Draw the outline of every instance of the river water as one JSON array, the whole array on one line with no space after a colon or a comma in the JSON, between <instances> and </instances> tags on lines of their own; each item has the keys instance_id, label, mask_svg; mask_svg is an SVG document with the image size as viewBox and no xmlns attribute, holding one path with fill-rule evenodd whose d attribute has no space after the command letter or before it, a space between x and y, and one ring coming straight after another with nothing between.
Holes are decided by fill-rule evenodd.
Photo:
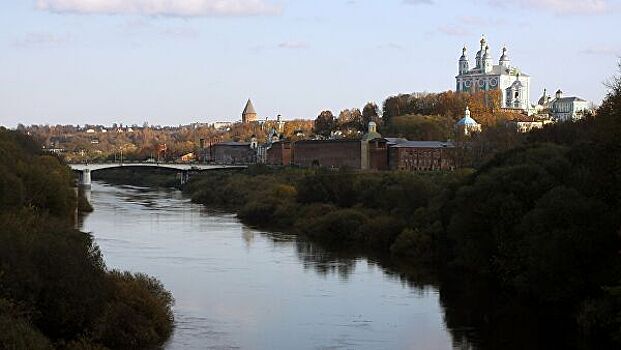
<instances>
[{"instance_id":1,"label":"river water","mask_svg":"<svg viewBox=\"0 0 621 350\"><path fill-rule=\"evenodd\" d=\"M440 349L463 348L447 329L437 288L429 286L413 286L366 258L345 258L333 255L311 244L283 234L269 234L246 227L230 214L214 212L192 203L177 191L160 191L131 187L120 187L94 182L89 198L95 210L84 219L82 229L93 234L110 268L141 272L157 277L175 297L176 330L166 349Z\"/></svg>"}]
</instances>

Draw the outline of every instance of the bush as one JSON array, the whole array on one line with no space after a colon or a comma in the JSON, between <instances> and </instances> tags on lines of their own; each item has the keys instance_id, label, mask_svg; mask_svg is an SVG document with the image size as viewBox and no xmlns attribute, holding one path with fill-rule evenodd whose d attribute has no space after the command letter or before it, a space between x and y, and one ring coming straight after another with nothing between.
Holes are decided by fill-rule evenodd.
<instances>
[{"instance_id":1,"label":"bush","mask_svg":"<svg viewBox=\"0 0 621 350\"><path fill-rule=\"evenodd\" d=\"M107 347L117 349L151 348L162 345L173 332L173 322L172 305L174 301L171 294L165 290L161 282L143 274L133 274L126 272L112 271L107 277L110 283L112 296L107 305L103 314L97 323L95 330L95 339Z\"/></svg>"},{"instance_id":2,"label":"bush","mask_svg":"<svg viewBox=\"0 0 621 350\"><path fill-rule=\"evenodd\" d=\"M394 243L391 247L391 253L398 257L410 259L421 262L430 263L433 259L433 253L432 238L428 235L414 229L404 229L396 239Z\"/></svg>"},{"instance_id":3,"label":"bush","mask_svg":"<svg viewBox=\"0 0 621 350\"><path fill-rule=\"evenodd\" d=\"M381 215L368 220L365 224L360 227L358 232L360 243L369 248L383 252L387 252L397 237L403 229L404 225L401 221L389 216Z\"/></svg>"},{"instance_id":4,"label":"bush","mask_svg":"<svg viewBox=\"0 0 621 350\"><path fill-rule=\"evenodd\" d=\"M312 238L320 241L326 244L338 247L343 247L347 245L352 245L360 241L358 233L361 226L367 223L368 219L366 215L355 209L341 209L328 213L327 215L306 221L305 226L301 228L303 233Z\"/></svg>"}]
</instances>

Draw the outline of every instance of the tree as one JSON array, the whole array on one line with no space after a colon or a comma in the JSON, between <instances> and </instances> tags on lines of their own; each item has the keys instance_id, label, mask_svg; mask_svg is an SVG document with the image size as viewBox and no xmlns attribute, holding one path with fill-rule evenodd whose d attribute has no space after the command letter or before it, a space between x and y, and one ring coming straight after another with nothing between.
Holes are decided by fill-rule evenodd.
<instances>
[{"instance_id":1,"label":"tree","mask_svg":"<svg viewBox=\"0 0 621 350\"><path fill-rule=\"evenodd\" d=\"M361 121L364 128L366 128L371 121L372 121L379 125L380 121L379 113L379 109L377 105L373 102L369 102L363 107L362 114L362 119Z\"/></svg>"},{"instance_id":2,"label":"tree","mask_svg":"<svg viewBox=\"0 0 621 350\"><path fill-rule=\"evenodd\" d=\"M324 137L329 137L331 132L335 129L336 125L335 117L331 111L322 111L316 119L314 125L314 130L315 134L320 135Z\"/></svg>"}]
</instances>

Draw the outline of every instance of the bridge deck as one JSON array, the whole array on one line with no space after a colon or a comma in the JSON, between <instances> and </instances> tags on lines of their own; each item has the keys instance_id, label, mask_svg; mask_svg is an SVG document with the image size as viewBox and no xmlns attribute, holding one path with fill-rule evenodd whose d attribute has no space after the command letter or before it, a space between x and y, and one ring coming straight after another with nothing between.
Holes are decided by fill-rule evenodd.
<instances>
[{"instance_id":1,"label":"bridge deck","mask_svg":"<svg viewBox=\"0 0 621 350\"><path fill-rule=\"evenodd\" d=\"M226 169L245 168L248 166L242 165L216 165L194 164L182 164L160 163L94 163L90 164L69 164L72 170L81 171L88 170L93 171L112 168L141 167L165 168L186 171L194 170L199 171L221 169Z\"/></svg>"}]
</instances>

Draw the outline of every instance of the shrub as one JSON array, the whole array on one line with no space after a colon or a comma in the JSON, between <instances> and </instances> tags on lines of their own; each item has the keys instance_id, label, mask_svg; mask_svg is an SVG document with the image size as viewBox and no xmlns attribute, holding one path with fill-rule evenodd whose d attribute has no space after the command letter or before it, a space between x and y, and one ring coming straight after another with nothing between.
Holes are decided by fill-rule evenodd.
<instances>
[{"instance_id":1,"label":"shrub","mask_svg":"<svg viewBox=\"0 0 621 350\"><path fill-rule=\"evenodd\" d=\"M306 221L305 226L301 228L302 232L311 238L319 240L326 244L341 247L353 244L359 241L358 231L362 225L366 224L368 220L366 215L355 209L342 209L331 212L324 216L319 217Z\"/></svg>"},{"instance_id":2,"label":"shrub","mask_svg":"<svg viewBox=\"0 0 621 350\"><path fill-rule=\"evenodd\" d=\"M426 263L431 262L433 258L432 238L428 235L414 229L405 229L399 235L391 247L391 252L396 256Z\"/></svg>"},{"instance_id":3,"label":"shrub","mask_svg":"<svg viewBox=\"0 0 621 350\"><path fill-rule=\"evenodd\" d=\"M134 274L127 272L112 271L107 277L110 284L112 296L103 314L97 323L95 339L111 349L124 349L151 348L162 345L173 332L173 320L172 305L174 301L171 295L158 280L143 274Z\"/></svg>"}]
</instances>

